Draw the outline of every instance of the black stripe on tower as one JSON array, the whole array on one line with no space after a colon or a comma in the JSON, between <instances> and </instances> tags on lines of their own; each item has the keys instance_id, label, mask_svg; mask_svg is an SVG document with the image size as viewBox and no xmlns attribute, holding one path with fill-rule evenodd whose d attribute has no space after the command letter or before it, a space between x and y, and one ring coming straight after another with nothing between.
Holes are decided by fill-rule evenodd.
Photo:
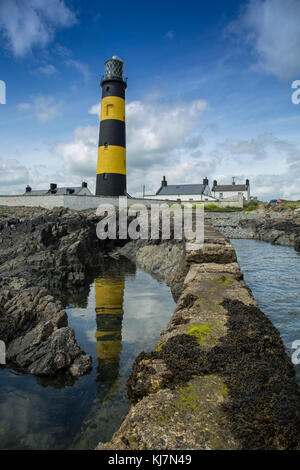
<instances>
[{"instance_id":1,"label":"black stripe on tower","mask_svg":"<svg viewBox=\"0 0 300 470\"><path fill-rule=\"evenodd\" d=\"M105 119L100 122L99 142L99 146L112 145L117 146L126 147L125 126L125 122L115 119Z\"/></svg>"},{"instance_id":2,"label":"black stripe on tower","mask_svg":"<svg viewBox=\"0 0 300 470\"><path fill-rule=\"evenodd\" d=\"M102 98L104 98L110 96L114 96L119 97L125 99L125 96L126 82L117 80L106 80L102 82Z\"/></svg>"},{"instance_id":3,"label":"black stripe on tower","mask_svg":"<svg viewBox=\"0 0 300 470\"><path fill-rule=\"evenodd\" d=\"M101 174L97 174L96 181L96 195L115 196L125 195L126 191L126 176L118 173L103 173ZM101 188L101 192L97 192L99 188Z\"/></svg>"}]
</instances>

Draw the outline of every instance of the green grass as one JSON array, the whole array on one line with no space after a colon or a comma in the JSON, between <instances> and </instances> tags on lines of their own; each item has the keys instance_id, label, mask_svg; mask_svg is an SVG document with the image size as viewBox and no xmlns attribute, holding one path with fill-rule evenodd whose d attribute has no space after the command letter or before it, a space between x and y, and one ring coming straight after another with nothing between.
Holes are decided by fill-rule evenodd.
<instances>
[{"instance_id":1,"label":"green grass","mask_svg":"<svg viewBox=\"0 0 300 470\"><path fill-rule=\"evenodd\" d=\"M282 201L279 205L285 208L286 209L295 210L295 209L300 207L300 200L297 201L281 200Z\"/></svg>"},{"instance_id":2,"label":"green grass","mask_svg":"<svg viewBox=\"0 0 300 470\"><path fill-rule=\"evenodd\" d=\"M205 204L204 209L205 211L220 212L229 212L242 211L243 209L239 207L233 207L229 206L223 207L218 207L216 204L212 203L210 204Z\"/></svg>"},{"instance_id":3,"label":"green grass","mask_svg":"<svg viewBox=\"0 0 300 470\"><path fill-rule=\"evenodd\" d=\"M259 206L259 202L257 201L251 201L248 203L244 204L244 208L243 208L245 212L256 210Z\"/></svg>"}]
</instances>

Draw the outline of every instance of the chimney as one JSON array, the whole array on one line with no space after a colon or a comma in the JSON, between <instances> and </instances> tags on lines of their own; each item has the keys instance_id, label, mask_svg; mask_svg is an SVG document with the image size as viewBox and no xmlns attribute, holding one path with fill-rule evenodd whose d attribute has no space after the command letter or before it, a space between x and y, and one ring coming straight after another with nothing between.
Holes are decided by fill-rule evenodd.
<instances>
[{"instance_id":1,"label":"chimney","mask_svg":"<svg viewBox=\"0 0 300 470\"><path fill-rule=\"evenodd\" d=\"M203 185L206 186L207 186L209 182L206 176L203 180Z\"/></svg>"},{"instance_id":2,"label":"chimney","mask_svg":"<svg viewBox=\"0 0 300 470\"><path fill-rule=\"evenodd\" d=\"M161 185L162 187L167 186L167 182L165 176L163 176L163 180L161 181Z\"/></svg>"},{"instance_id":3,"label":"chimney","mask_svg":"<svg viewBox=\"0 0 300 470\"><path fill-rule=\"evenodd\" d=\"M86 182L82 182L82 188L87 188L88 187L88 183Z\"/></svg>"},{"instance_id":4,"label":"chimney","mask_svg":"<svg viewBox=\"0 0 300 470\"><path fill-rule=\"evenodd\" d=\"M217 180L213 180L213 188L217 186Z\"/></svg>"},{"instance_id":5,"label":"chimney","mask_svg":"<svg viewBox=\"0 0 300 470\"><path fill-rule=\"evenodd\" d=\"M55 193L56 193L57 188L57 184L53 183L51 183L50 186L50 192L54 194Z\"/></svg>"},{"instance_id":6,"label":"chimney","mask_svg":"<svg viewBox=\"0 0 300 470\"><path fill-rule=\"evenodd\" d=\"M232 185L235 185L235 177L232 177Z\"/></svg>"},{"instance_id":7,"label":"chimney","mask_svg":"<svg viewBox=\"0 0 300 470\"><path fill-rule=\"evenodd\" d=\"M246 179L246 186L249 187L249 183L250 185L249 180L249 179Z\"/></svg>"},{"instance_id":8,"label":"chimney","mask_svg":"<svg viewBox=\"0 0 300 470\"><path fill-rule=\"evenodd\" d=\"M28 184L25 189L26 193L32 192L31 191L32 189Z\"/></svg>"}]
</instances>

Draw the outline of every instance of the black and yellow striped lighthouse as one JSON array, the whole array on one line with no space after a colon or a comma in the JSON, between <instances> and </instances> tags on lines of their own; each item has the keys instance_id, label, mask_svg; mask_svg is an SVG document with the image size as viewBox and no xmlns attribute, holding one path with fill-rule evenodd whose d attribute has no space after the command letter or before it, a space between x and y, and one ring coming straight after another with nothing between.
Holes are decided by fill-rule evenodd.
<instances>
[{"instance_id":1,"label":"black and yellow striped lighthouse","mask_svg":"<svg viewBox=\"0 0 300 470\"><path fill-rule=\"evenodd\" d=\"M109 196L118 196L126 194L126 140L125 117L125 90L127 86L126 80L123 76L124 61L114 56L105 62L105 75L101 80L102 93L98 157L96 189L96 195Z\"/></svg>"}]
</instances>

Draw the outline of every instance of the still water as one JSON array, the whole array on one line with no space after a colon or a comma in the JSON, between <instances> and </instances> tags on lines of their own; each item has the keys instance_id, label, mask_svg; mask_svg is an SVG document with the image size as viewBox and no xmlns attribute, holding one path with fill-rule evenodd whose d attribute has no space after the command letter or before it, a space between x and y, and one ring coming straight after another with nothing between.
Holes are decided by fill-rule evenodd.
<instances>
[{"instance_id":1,"label":"still water","mask_svg":"<svg viewBox=\"0 0 300 470\"><path fill-rule=\"evenodd\" d=\"M130 408L125 385L135 358L142 350L149 351L153 349L160 335L170 319L175 306L169 288L156 280L130 263L118 263L111 261L91 284L87 295L70 296L64 292L69 324L75 331L77 341L86 353L92 356L93 366L91 373L80 378L73 383L66 384L63 380L51 381L19 373L7 367L0 368L0 449L93 449L99 441L107 442L118 428Z\"/></svg>"},{"instance_id":2,"label":"still water","mask_svg":"<svg viewBox=\"0 0 300 470\"><path fill-rule=\"evenodd\" d=\"M260 309L265 313L279 331L282 339L287 349L287 353L291 356L293 352L291 347L293 342L300 339L300 253L295 251L292 247L280 246L261 241L242 239L233 239L231 241L236 251L239 264L244 274L244 279L246 283L251 289L255 298L259 304ZM295 365L298 383L300 384L300 365Z\"/></svg>"}]
</instances>

